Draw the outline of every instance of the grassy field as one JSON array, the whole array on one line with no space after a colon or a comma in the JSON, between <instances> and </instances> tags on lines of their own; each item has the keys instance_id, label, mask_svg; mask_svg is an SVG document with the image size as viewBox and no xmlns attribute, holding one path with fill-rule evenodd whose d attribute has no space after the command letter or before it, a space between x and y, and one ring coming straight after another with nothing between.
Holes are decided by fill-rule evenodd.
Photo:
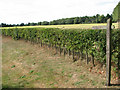
<instances>
[{"instance_id":1,"label":"grassy field","mask_svg":"<svg viewBox=\"0 0 120 90\"><path fill-rule=\"evenodd\" d=\"M49 49L46 47L39 47L39 45L37 44L33 45L29 42L25 42L24 40L19 40L17 41L13 40L9 37L3 37L2 44L3 42L2 53L2 84L4 88L105 88L106 79L105 76L106 72L105 71L106 69L98 65L100 64L96 64L96 67L92 67L92 64L86 65L84 59L83 61L79 60L75 62L73 62L72 57L67 57L69 56L64 57L63 55L61 56L58 54L56 54L55 50L51 48ZM111 83L116 83L116 80L112 79ZM111 88L115 88L115 86L111 86Z\"/></svg>"},{"instance_id":2,"label":"grassy field","mask_svg":"<svg viewBox=\"0 0 120 90\"><path fill-rule=\"evenodd\" d=\"M104 26L108 24L105 23L101 23L97 24L77 24L63 25L47 25L33 26L18 26L17 28L55 28L68 29L90 29L94 26ZM11 28L15 28L17 27L0 27L0 29L7 29ZM118 28L118 24L117 23L113 23L114 26L115 24L115 28Z\"/></svg>"}]
</instances>

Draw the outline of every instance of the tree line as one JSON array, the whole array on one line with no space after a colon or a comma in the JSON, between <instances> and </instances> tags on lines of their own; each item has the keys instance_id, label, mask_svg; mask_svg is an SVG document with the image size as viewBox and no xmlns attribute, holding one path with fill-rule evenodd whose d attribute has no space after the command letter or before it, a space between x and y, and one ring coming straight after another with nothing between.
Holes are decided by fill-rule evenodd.
<instances>
[{"instance_id":1,"label":"tree line","mask_svg":"<svg viewBox=\"0 0 120 90\"><path fill-rule=\"evenodd\" d=\"M17 24L11 24L1 23L2 28L3 27L7 27L20 26L29 26L44 25L58 25L73 24L82 24L97 23L106 23L106 22L108 18L112 18L112 13L111 15L109 14L106 15L106 16L98 14L97 14L93 16L87 16L79 17L65 18L60 19L51 21L50 22L46 21L34 23L35 22L30 23L30 22L26 24L25 23Z\"/></svg>"}]
</instances>

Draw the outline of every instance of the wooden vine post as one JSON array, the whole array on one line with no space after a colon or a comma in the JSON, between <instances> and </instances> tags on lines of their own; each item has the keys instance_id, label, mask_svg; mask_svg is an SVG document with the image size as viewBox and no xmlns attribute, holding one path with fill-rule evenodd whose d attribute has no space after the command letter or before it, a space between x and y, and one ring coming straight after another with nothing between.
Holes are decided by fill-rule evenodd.
<instances>
[{"instance_id":1,"label":"wooden vine post","mask_svg":"<svg viewBox=\"0 0 120 90\"><path fill-rule=\"evenodd\" d=\"M109 86L110 86L111 74L111 26L112 24L111 19L108 19L107 21L107 25L106 38L106 81L107 79L106 85Z\"/></svg>"}]
</instances>

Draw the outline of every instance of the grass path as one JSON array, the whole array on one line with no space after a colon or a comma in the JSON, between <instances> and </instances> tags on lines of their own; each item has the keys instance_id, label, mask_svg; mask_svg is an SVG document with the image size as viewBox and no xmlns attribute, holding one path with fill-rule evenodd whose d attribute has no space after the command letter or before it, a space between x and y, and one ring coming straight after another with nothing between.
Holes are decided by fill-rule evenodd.
<instances>
[{"instance_id":1,"label":"grass path","mask_svg":"<svg viewBox=\"0 0 120 90\"><path fill-rule=\"evenodd\" d=\"M93 68L91 72L89 68L87 65L85 65L84 61L78 61L73 63L72 59L67 56L66 57L55 54L54 50L50 49L49 51L47 48L39 47L39 45L33 45L29 43L31 42L25 42L24 40L20 40L16 41L8 37L3 37L3 41L2 59L3 57L2 64L2 73L3 87L5 88L9 87L10 88L52 88L97 88L105 88L105 77L104 73L102 74L98 74L99 70L94 69Z\"/></svg>"}]
</instances>

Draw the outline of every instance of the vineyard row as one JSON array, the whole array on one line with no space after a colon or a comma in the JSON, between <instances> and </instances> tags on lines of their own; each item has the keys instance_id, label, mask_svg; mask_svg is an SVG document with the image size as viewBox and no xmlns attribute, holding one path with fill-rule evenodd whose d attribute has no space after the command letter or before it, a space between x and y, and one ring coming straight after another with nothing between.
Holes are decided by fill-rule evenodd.
<instances>
[{"instance_id":1,"label":"vineyard row","mask_svg":"<svg viewBox=\"0 0 120 90\"><path fill-rule=\"evenodd\" d=\"M80 59L82 59L84 53L86 56L86 60L88 64L88 56L91 56L93 64L94 64L94 60L97 60L101 62L101 63L105 63L106 61L106 30L62 30L54 28L29 28L21 29L16 28L14 29L4 29L2 30L2 34L6 36L10 36L15 40L21 39L25 39L27 41L31 41L33 43L37 43L41 45L42 46L44 44L48 45L49 47L51 46L56 48L57 51L58 49L60 53L60 55L63 50L65 55L66 51L67 52L70 54L68 55L73 54L73 60L76 52ZM120 45L119 41L120 31L118 30L112 30L112 43L111 41L112 49L112 62L115 64L119 63L118 62L118 54L120 51L119 52L118 48Z\"/></svg>"}]
</instances>

